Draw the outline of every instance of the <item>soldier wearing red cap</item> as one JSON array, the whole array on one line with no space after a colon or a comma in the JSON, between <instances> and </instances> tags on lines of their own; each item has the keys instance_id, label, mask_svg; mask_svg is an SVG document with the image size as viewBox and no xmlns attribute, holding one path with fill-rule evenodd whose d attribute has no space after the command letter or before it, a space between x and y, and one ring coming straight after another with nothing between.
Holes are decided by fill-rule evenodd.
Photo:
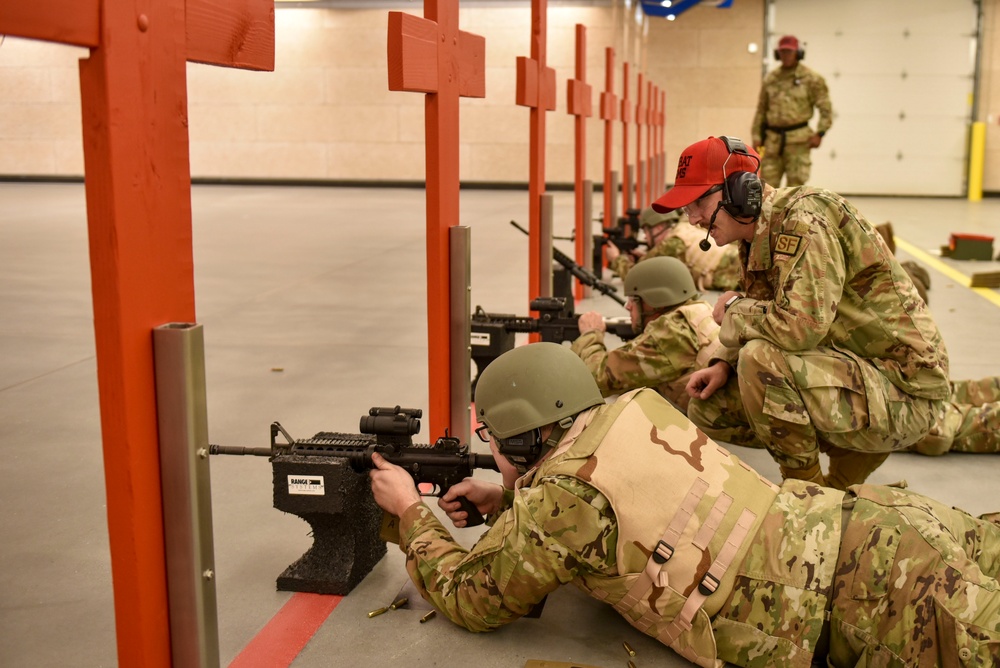
<instances>
[{"instance_id":1,"label":"soldier wearing red cap","mask_svg":"<svg viewBox=\"0 0 1000 668\"><path fill-rule=\"evenodd\" d=\"M804 51L795 36L787 35L781 38L774 54L775 59L781 61L781 67L768 73L763 82L752 127L753 143L764 156L759 174L765 182L778 187L784 174L787 186L803 185L808 180L811 166L811 151L821 145L822 138L832 125L832 108L826 83L823 77L800 62L804 57ZM808 126L816 108L820 112L815 132Z\"/></svg>"},{"instance_id":2,"label":"soldier wearing red cap","mask_svg":"<svg viewBox=\"0 0 1000 668\"><path fill-rule=\"evenodd\" d=\"M805 186L775 190L757 177L758 155L737 138L712 137L687 147L680 157L674 187L651 205L660 213L683 208L692 223L706 229L717 245L738 244L743 271L742 292L724 292L713 309L723 346L705 368L694 373L686 389L692 398L687 415L714 439L748 445L758 437L776 460L785 478L798 478L841 489L863 481L892 451L904 449L924 438L943 415L949 395L948 356L940 333L913 283L873 226L852 204L833 192ZM829 474L820 471L819 452L830 455Z\"/></svg>"}]
</instances>

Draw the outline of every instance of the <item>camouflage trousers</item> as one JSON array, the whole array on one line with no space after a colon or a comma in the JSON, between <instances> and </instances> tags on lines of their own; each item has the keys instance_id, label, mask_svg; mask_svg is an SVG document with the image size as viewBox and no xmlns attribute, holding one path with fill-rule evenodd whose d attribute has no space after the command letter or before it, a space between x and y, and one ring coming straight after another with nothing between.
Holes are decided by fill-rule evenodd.
<instances>
[{"instance_id":1,"label":"camouflage trousers","mask_svg":"<svg viewBox=\"0 0 1000 668\"><path fill-rule=\"evenodd\" d=\"M850 488L844 506L853 507L843 530L842 546L834 579L828 664L832 666L906 667L915 666L998 666L1000 657L1000 526L945 506L923 496L888 487L863 485Z\"/></svg>"},{"instance_id":2,"label":"camouflage trousers","mask_svg":"<svg viewBox=\"0 0 1000 668\"><path fill-rule=\"evenodd\" d=\"M781 135L773 132L768 132L765 139L764 152L761 163L760 176L764 182L776 188L781 187L780 182L784 174L787 187L803 185L809 180L811 165L811 149L807 143L786 143L783 153L779 155Z\"/></svg>"},{"instance_id":3,"label":"camouflage trousers","mask_svg":"<svg viewBox=\"0 0 1000 668\"><path fill-rule=\"evenodd\" d=\"M947 452L1000 453L1000 377L990 377L974 381L951 381L952 394L941 419L935 423L928 435L909 448L924 455L940 455Z\"/></svg>"},{"instance_id":4,"label":"camouflage trousers","mask_svg":"<svg viewBox=\"0 0 1000 668\"><path fill-rule=\"evenodd\" d=\"M925 436L942 412L944 401L934 401L905 394L867 362L830 348L789 353L764 340L753 340L741 349L735 375L708 399L691 399L687 416L713 439L751 447L761 443L778 463L783 477L804 479L840 489L863 482L893 451L905 449ZM830 472L824 477L819 470L819 452L825 452L830 458Z\"/></svg>"}]
</instances>

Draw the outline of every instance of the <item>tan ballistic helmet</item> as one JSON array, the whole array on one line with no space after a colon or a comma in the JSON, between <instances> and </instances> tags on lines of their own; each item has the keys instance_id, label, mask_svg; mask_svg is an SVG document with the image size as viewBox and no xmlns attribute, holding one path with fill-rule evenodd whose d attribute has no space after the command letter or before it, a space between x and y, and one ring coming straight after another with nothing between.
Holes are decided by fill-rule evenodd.
<instances>
[{"instance_id":1,"label":"tan ballistic helmet","mask_svg":"<svg viewBox=\"0 0 1000 668\"><path fill-rule=\"evenodd\" d=\"M662 223L676 224L680 218L680 212L677 210L664 214L659 213L650 207L647 207L641 211L639 218L639 224L641 228L648 228L655 227Z\"/></svg>"},{"instance_id":2,"label":"tan ballistic helmet","mask_svg":"<svg viewBox=\"0 0 1000 668\"><path fill-rule=\"evenodd\" d=\"M552 342L539 342L518 347L503 354L487 366L480 375L476 385L475 400L477 418L486 424L491 434L498 439L505 439L577 414L587 408L604 402L596 381L584 362L567 347Z\"/></svg>"},{"instance_id":3,"label":"tan ballistic helmet","mask_svg":"<svg viewBox=\"0 0 1000 668\"><path fill-rule=\"evenodd\" d=\"M647 259L637 263L628 273L625 280L625 296L638 296L652 308L663 308L680 304L699 295L690 272L686 265L678 259L673 257L660 256Z\"/></svg>"}]
</instances>

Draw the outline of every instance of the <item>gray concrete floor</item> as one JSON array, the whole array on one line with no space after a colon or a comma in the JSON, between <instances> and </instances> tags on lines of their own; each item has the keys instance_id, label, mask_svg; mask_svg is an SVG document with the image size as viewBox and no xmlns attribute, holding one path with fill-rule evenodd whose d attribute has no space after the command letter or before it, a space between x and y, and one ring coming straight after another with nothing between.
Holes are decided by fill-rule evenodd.
<instances>
[{"instance_id":1,"label":"gray concrete floor","mask_svg":"<svg viewBox=\"0 0 1000 668\"><path fill-rule=\"evenodd\" d=\"M269 422L279 419L294 436L307 437L318 431L354 431L359 417L372 405L427 407L424 226L424 196L421 190L197 186L193 198L197 314L205 329L210 440L220 444L267 445ZM0 666L112 666L117 665L94 350L84 192L81 184L0 184L0 564ZM389 556L336 608L292 666L384 666L396 661L416 666L523 666L528 658L625 667L624 640L637 650L636 665L688 666L668 649L634 631L610 609L567 587L551 595L541 619L524 620L493 634L471 635L440 618L419 625L420 610L401 610L368 620L366 612L390 603L407 581L401 553L390 545ZM304 521L271 508L271 471L265 458L212 458L213 505L222 663L228 665L291 596L275 590L275 578L312 544ZM492 311L523 313L527 300L526 241L507 221L527 222L527 194L522 191L463 191L462 219L472 230L472 301ZM950 351L953 379L1000 374L1000 307L937 270L933 259L930 303ZM936 459L896 453L871 479L879 484L906 478L911 488L976 514L1000 509L1000 456L955 454ZM932 256L954 230L1000 236L1000 198L976 203L949 199L855 198L861 209L875 224L891 219L899 237ZM556 235L570 232L572 194L555 194ZM735 447L734 451L776 481L777 469L765 453ZM623 316L624 310L604 296L577 306ZM943 262L962 273L1000 269L1000 263ZM479 530L457 530L460 540L471 546Z\"/></svg>"}]
</instances>

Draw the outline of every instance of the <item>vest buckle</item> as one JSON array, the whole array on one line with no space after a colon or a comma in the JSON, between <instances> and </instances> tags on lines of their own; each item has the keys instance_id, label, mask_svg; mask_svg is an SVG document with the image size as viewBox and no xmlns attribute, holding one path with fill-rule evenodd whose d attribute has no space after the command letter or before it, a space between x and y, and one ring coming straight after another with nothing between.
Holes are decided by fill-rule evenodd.
<instances>
[{"instance_id":1,"label":"vest buckle","mask_svg":"<svg viewBox=\"0 0 1000 668\"><path fill-rule=\"evenodd\" d=\"M664 540L660 540L653 552L651 556L656 563L662 565L671 558L674 552L674 547L668 544Z\"/></svg>"},{"instance_id":2,"label":"vest buckle","mask_svg":"<svg viewBox=\"0 0 1000 668\"><path fill-rule=\"evenodd\" d=\"M720 579L709 572L705 574L705 575L698 587L699 592L706 597L717 591L720 585Z\"/></svg>"}]
</instances>

